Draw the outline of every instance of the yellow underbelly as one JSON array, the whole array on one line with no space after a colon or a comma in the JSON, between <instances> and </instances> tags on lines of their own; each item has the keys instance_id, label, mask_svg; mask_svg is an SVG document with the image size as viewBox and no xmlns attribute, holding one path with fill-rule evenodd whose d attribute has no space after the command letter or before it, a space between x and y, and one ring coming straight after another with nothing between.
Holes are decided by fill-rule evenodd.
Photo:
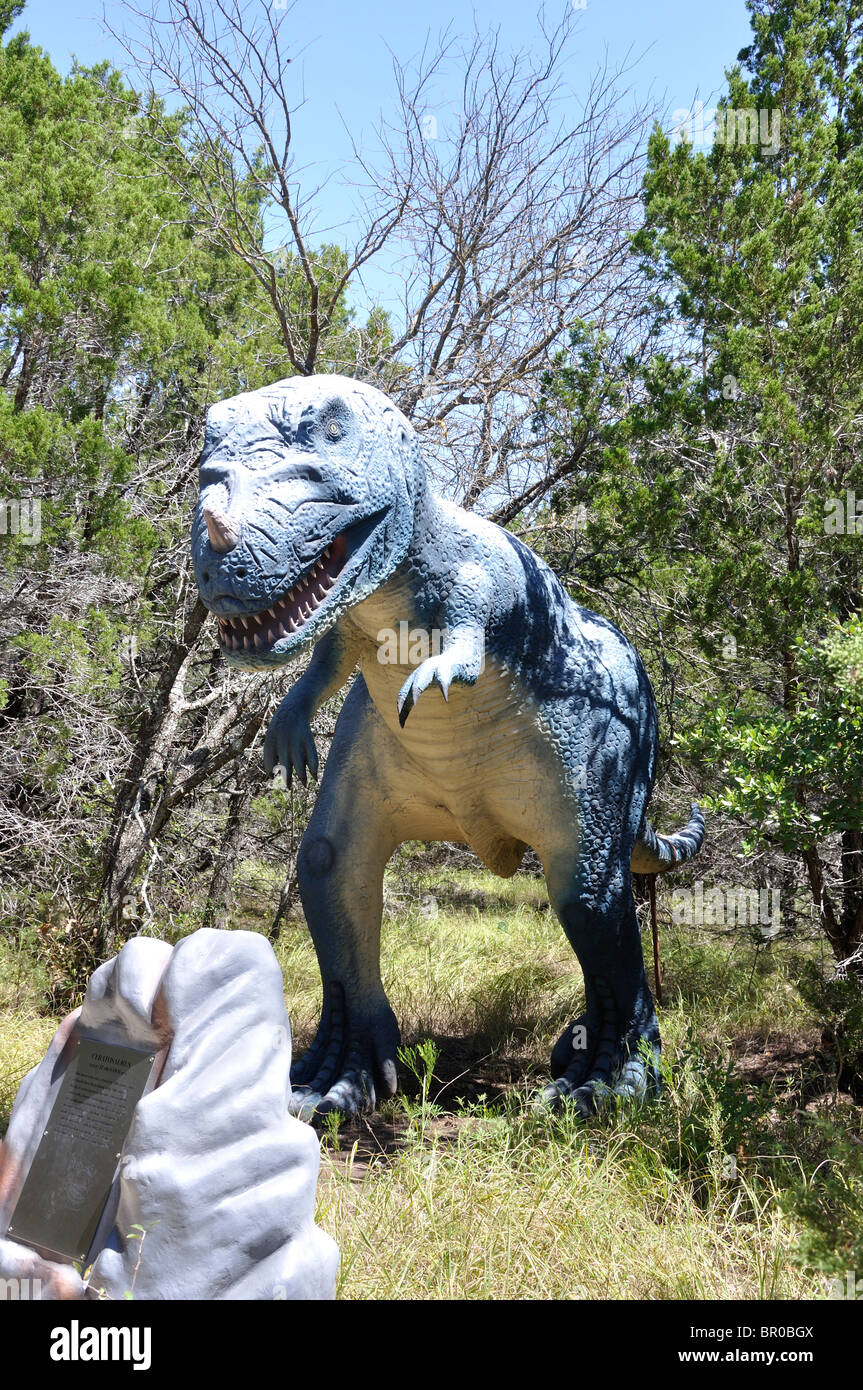
<instances>
[{"instance_id":1,"label":"yellow underbelly","mask_svg":"<svg viewBox=\"0 0 863 1390\"><path fill-rule=\"evenodd\" d=\"M499 665L489 659L475 686L452 684L447 702L435 683L421 695L402 730L398 720L397 696L412 667L378 662L375 653L361 661L361 670L374 704L399 748L397 797L411 800L412 819L423 827L415 831L415 837L464 839L492 871L507 876L515 871L528 844L542 851L558 843L562 823L570 840L575 828L575 807L548 735L543 731L535 702ZM418 801L428 814L418 811Z\"/></svg>"}]
</instances>

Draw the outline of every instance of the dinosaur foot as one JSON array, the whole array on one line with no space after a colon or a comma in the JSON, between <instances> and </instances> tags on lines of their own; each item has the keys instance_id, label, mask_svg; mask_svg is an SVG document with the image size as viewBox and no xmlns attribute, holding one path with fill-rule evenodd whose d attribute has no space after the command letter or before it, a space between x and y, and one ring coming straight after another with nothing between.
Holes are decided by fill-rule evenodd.
<instances>
[{"instance_id":1,"label":"dinosaur foot","mask_svg":"<svg viewBox=\"0 0 863 1390\"><path fill-rule=\"evenodd\" d=\"M396 1059L400 1038L395 1016L387 1005L369 1013L346 1006L343 990L337 985L328 989L320 1026L310 1049L291 1069L292 1095L289 1105L290 1112L307 1122L335 1111L347 1118L374 1110L379 1101L394 1094L397 1088Z\"/></svg>"},{"instance_id":2,"label":"dinosaur foot","mask_svg":"<svg viewBox=\"0 0 863 1390\"><path fill-rule=\"evenodd\" d=\"M563 1033L552 1053L551 1070L554 1080L540 1092L538 1103L553 1110L570 1103L585 1118L619 1098L640 1099L658 1094L660 1087L659 1061L660 1057L659 1032L653 1012L644 1023L626 1027L621 1020L610 991L603 981L594 980L593 985L593 1006Z\"/></svg>"}]
</instances>

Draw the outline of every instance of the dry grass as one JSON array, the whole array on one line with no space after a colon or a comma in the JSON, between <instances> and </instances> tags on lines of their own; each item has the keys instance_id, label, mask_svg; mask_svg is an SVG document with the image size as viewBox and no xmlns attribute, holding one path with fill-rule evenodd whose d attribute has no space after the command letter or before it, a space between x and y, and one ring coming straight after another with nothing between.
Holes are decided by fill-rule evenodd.
<instances>
[{"instance_id":1,"label":"dry grass","mask_svg":"<svg viewBox=\"0 0 863 1390\"><path fill-rule=\"evenodd\" d=\"M350 1298L444 1298L545 1299L808 1298L822 1292L820 1281L792 1266L795 1230L767 1200L755 1204L743 1185L716 1184L712 1200L700 1206L692 1191L633 1131L619 1130L597 1144L576 1122L537 1120L523 1114L463 1121L455 1136L437 1137L433 1124L414 1123L403 1135L401 1150L370 1165L359 1180L331 1149L325 1154L319 1218L342 1245L340 1296Z\"/></svg>"},{"instance_id":2,"label":"dry grass","mask_svg":"<svg viewBox=\"0 0 863 1390\"><path fill-rule=\"evenodd\" d=\"M406 1045L404 1091L374 1118L324 1132L318 1218L342 1247L341 1298L813 1299L824 1296L829 1276L863 1266L863 1222L858 1195L863 1171L860 1107L831 1092L829 1071L816 1054L821 1021L796 986L804 964L821 950L815 942L776 941L767 949L743 935L722 936L663 926L665 1087L660 1103L599 1116L588 1124L535 1111L531 1097L545 1078L550 1047L582 1005L580 974L570 949L546 903L543 882L523 875L506 882L481 872L411 871L402 860L388 878L383 973ZM24 948L0 947L0 1125L22 1074L43 1052L55 1023L38 1012L39 983ZM319 1005L319 971L305 927L289 923L277 948L298 1052L311 1039ZM248 909L241 925L256 925Z\"/></svg>"},{"instance_id":3,"label":"dry grass","mask_svg":"<svg viewBox=\"0 0 863 1390\"><path fill-rule=\"evenodd\" d=\"M0 1133L4 1132L18 1086L26 1073L41 1059L49 1044L57 1022L40 1011L40 991L44 986L44 977L34 966L24 943L0 943Z\"/></svg>"}]
</instances>

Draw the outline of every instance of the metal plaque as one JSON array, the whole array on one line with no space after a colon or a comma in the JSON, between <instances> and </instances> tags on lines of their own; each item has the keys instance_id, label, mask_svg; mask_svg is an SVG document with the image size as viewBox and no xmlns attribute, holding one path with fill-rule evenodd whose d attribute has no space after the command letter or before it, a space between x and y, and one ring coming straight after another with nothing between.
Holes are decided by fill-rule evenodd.
<instances>
[{"instance_id":1,"label":"metal plaque","mask_svg":"<svg viewBox=\"0 0 863 1390\"><path fill-rule=\"evenodd\" d=\"M129 1130L135 1108L146 1087L155 1059L155 1053L81 1037L66 1071L8 1227L7 1236L48 1256L85 1262L114 1181L121 1151Z\"/></svg>"}]
</instances>

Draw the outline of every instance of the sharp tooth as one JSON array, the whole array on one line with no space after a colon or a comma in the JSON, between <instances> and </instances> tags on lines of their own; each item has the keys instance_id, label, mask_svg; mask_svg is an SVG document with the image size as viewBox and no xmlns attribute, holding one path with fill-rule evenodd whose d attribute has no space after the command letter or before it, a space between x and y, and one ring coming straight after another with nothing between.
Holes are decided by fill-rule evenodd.
<instances>
[{"instance_id":1,"label":"sharp tooth","mask_svg":"<svg viewBox=\"0 0 863 1390\"><path fill-rule=\"evenodd\" d=\"M285 637L289 635L289 631L281 622L278 626L279 637Z\"/></svg>"},{"instance_id":2,"label":"sharp tooth","mask_svg":"<svg viewBox=\"0 0 863 1390\"><path fill-rule=\"evenodd\" d=\"M272 645L278 638L276 628L278 627L278 623L275 627L271 626L267 632L267 642Z\"/></svg>"},{"instance_id":3,"label":"sharp tooth","mask_svg":"<svg viewBox=\"0 0 863 1390\"><path fill-rule=\"evenodd\" d=\"M240 614L240 621L245 629L249 629L249 623L248 619L244 616Z\"/></svg>"},{"instance_id":4,"label":"sharp tooth","mask_svg":"<svg viewBox=\"0 0 863 1390\"><path fill-rule=\"evenodd\" d=\"M276 618L276 613L274 607L270 607L267 611L271 617Z\"/></svg>"},{"instance_id":5,"label":"sharp tooth","mask_svg":"<svg viewBox=\"0 0 863 1390\"><path fill-rule=\"evenodd\" d=\"M248 636L244 636L242 640L243 650L250 651L250 644Z\"/></svg>"},{"instance_id":6,"label":"sharp tooth","mask_svg":"<svg viewBox=\"0 0 863 1390\"><path fill-rule=\"evenodd\" d=\"M255 648L264 647L262 646L266 645L265 639L261 633L257 632L254 636L254 644Z\"/></svg>"},{"instance_id":7,"label":"sharp tooth","mask_svg":"<svg viewBox=\"0 0 863 1390\"><path fill-rule=\"evenodd\" d=\"M315 587L314 592L316 597L319 601L323 600L327 591L328 590L323 582L319 582Z\"/></svg>"}]
</instances>

